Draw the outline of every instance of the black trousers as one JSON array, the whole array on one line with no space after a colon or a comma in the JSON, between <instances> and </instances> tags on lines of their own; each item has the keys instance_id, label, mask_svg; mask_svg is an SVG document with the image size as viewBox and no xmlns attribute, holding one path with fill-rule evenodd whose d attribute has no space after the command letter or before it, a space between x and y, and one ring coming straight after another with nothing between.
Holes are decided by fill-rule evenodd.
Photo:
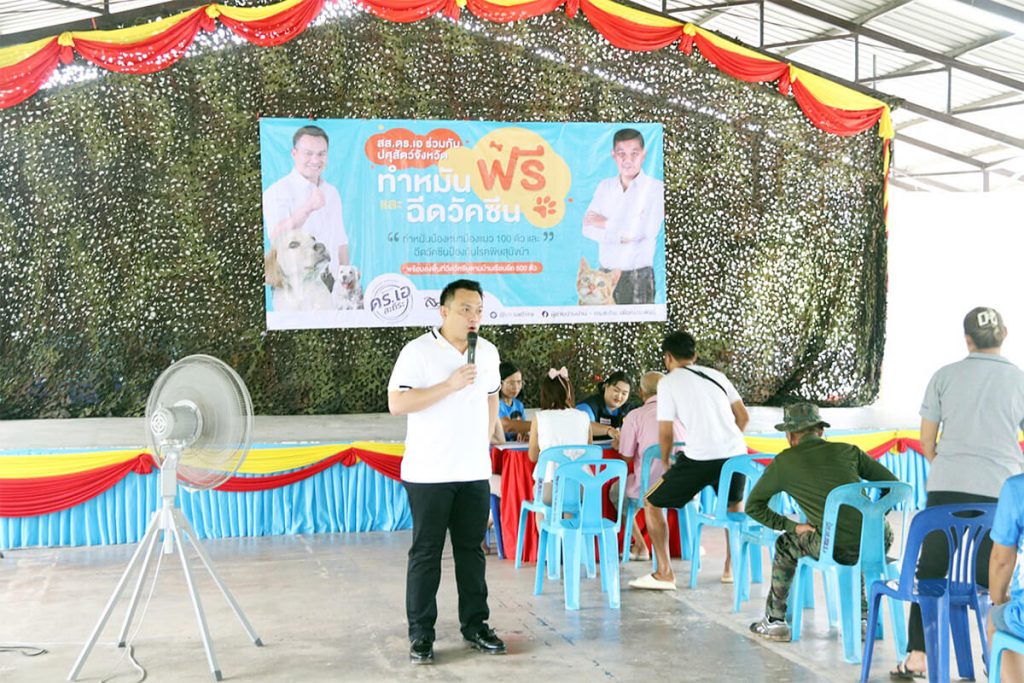
<instances>
[{"instance_id":1,"label":"black trousers","mask_svg":"<svg viewBox=\"0 0 1024 683\"><path fill-rule=\"evenodd\" d=\"M916 576L920 579L945 577L949 560L948 542L943 532L934 532L925 537L918 562ZM944 491L928 492L925 508L941 505L967 503L997 503L997 498L957 492ZM910 611L908 625L908 650L925 652L925 643L923 625L920 607L917 603L912 603ZM991 537L987 533L979 546L976 559L976 580L978 584L988 588L989 576L989 562L992 545Z\"/></svg>"},{"instance_id":2,"label":"black trousers","mask_svg":"<svg viewBox=\"0 0 1024 683\"><path fill-rule=\"evenodd\" d=\"M410 641L423 638L434 641L437 612L436 596L441 576L441 564L446 532L450 532L458 594L460 629L464 636L470 637L477 634L489 617L485 575L486 561L482 545L485 536L488 518L490 489L488 480L470 482L426 483L402 482L408 494L413 521L413 540L408 555L406 604Z\"/></svg>"},{"instance_id":3,"label":"black trousers","mask_svg":"<svg viewBox=\"0 0 1024 683\"><path fill-rule=\"evenodd\" d=\"M648 266L634 270L622 270L620 278L613 293L613 297L616 304L654 304L655 284L653 267Z\"/></svg>"}]
</instances>

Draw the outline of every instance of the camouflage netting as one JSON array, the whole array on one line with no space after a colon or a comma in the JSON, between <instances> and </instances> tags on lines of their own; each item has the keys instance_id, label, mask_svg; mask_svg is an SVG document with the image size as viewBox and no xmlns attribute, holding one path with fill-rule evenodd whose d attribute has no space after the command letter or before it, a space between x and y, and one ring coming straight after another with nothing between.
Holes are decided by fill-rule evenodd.
<instances>
[{"instance_id":1,"label":"camouflage netting","mask_svg":"<svg viewBox=\"0 0 1024 683\"><path fill-rule=\"evenodd\" d=\"M749 403L774 405L803 397L825 405L863 405L876 397L883 344L886 264L881 141L873 131L845 139L815 130L793 103L766 86L741 83L673 49L643 55L612 48L580 18L571 22L560 13L510 25L432 19L408 25L387 23L355 10L338 10L283 48L238 45L222 30L197 42L189 58L154 76L109 75L48 89L0 117L0 418L142 414L150 384L171 361L192 353L212 353L233 365L246 380L260 414L356 413L386 411L385 384L397 352L419 329L265 332L257 117L488 119L502 121L655 121L664 123L670 323L489 328L484 333L532 379L549 366L568 365L580 396L591 391L594 377L622 368L633 374L660 366L659 340L667 330L685 327L698 337L703 361L728 373ZM536 405L537 381L530 381L524 395L527 405Z\"/></svg>"}]
</instances>

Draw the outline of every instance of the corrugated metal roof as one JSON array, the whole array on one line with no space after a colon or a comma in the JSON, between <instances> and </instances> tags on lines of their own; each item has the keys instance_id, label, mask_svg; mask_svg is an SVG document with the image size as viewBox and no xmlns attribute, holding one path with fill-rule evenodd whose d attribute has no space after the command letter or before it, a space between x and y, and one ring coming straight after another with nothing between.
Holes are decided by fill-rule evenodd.
<instances>
[{"instance_id":1,"label":"corrugated metal roof","mask_svg":"<svg viewBox=\"0 0 1024 683\"><path fill-rule=\"evenodd\" d=\"M894 113L897 135L894 158L894 177L904 184L932 190L938 185L976 191L987 181L990 189L1024 189L1024 88L1006 80L1024 84L1024 0L993 0L984 2L957 0L764 0L763 27L759 2L706 10L718 0L673 0L667 4L669 13L796 63L907 101L907 107ZM950 71L926 54L931 52L956 61ZM957 68L961 63L987 69L989 74L973 74ZM966 123L986 128L995 138L959 127ZM660 10L660 0L637 0L637 4ZM790 43L830 36L838 38L796 45ZM805 7L831 17L808 16ZM1000 107L966 113L960 110L994 106ZM878 39L863 35L877 31ZM859 33L856 51L853 33Z\"/></svg>"},{"instance_id":2,"label":"corrugated metal roof","mask_svg":"<svg viewBox=\"0 0 1024 683\"><path fill-rule=\"evenodd\" d=\"M664 7L672 16L692 22L804 66L905 100L916 111L897 110L893 118L898 130L894 158L894 179L906 186L930 189L939 186L975 191L987 181L990 189L1024 189L1024 86L1024 39L1024 0L764 0L763 23L758 2L708 9L722 0L667 0ZM107 29L123 15L123 23L143 22L140 7L168 14L201 4L184 0L0 0L0 42L8 44L65 30L88 28L94 19ZM923 50L957 60L950 78L936 61L919 53ZM661 12L664 0L632 0L636 4ZM961 64L986 69L989 74L971 74L957 67ZM962 129L964 123L983 127L989 134ZM242 3L226 1L230 4L265 4L271 0L252 0ZM856 42L844 22L855 24ZM917 71L928 72L897 78L893 76ZM965 113L962 109L999 107ZM820 39L797 46L793 42ZM879 32L873 39L863 32Z\"/></svg>"}]
</instances>

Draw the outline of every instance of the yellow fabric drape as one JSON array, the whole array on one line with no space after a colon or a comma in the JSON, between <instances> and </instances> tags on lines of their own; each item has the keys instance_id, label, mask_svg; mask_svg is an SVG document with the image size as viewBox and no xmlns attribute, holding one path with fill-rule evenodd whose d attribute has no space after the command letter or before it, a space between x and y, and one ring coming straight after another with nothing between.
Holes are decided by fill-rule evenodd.
<instances>
[{"instance_id":1,"label":"yellow fabric drape","mask_svg":"<svg viewBox=\"0 0 1024 683\"><path fill-rule=\"evenodd\" d=\"M30 57L42 49L53 40L53 37L47 37L33 42L0 48L0 68L8 67L19 63Z\"/></svg>"},{"instance_id":2,"label":"yellow fabric drape","mask_svg":"<svg viewBox=\"0 0 1024 683\"><path fill-rule=\"evenodd\" d=\"M718 47L725 49L733 53L767 62L779 62L779 60L772 58L715 34L698 26L694 26L695 33L708 40Z\"/></svg>"},{"instance_id":3,"label":"yellow fabric drape","mask_svg":"<svg viewBox=\"0 0 1024 683\"><path fill-rule=\"evenodd\" d=\"M858 434L850 434L828 435L827 440L834 442L848 443L857 446L863 450L868 451L888 441L899 438L919 438L919 432L915 430L892 430ZM777 454L789 446L784 436L749 436L744 439L749 449L762 453Z\"/></svg>"},{"instance_id":4,"label":"yellow fabric drape","mask_svg":"<svg viewBox=\"0 0 1024 683\"><path fill-rule=\"evenodd\" d=\"M367 441L349 443L319 444L300 444L251 448L238 473L259 475L276 473L310 466L338 453L354 449L400 458L404 453L404 443L390 443ZM148 450L141 448L52 454L9 455L0 457L0 479L33 478L72 474L127 461ZM868 451L888 441L899 438L919 439L919 430L885 430L858 434L841 434L827 437L833 441L850 443ZM763 453L778 453L788 445L782 436L748 436L745 440L750 449Z\"/></svg>"},{"instance_id":5,"label":"yellow fabric drape","mask_svg":"<svg viewBox=\"0 0 1024 683\"><path fill-rule=\"evenodd\" d=\"M800 68L792 67L793 80L799 80L811 93L817 100L831 107L854 111L864 110L885 107L879 123L879 136L886 139L894 137L894 130L891 117L891 108L882 101L821 77Z\"/></svg>"},{"instance_id":6,"label":"yellow fabric drape","mask_svg":"<svg viewBox=\"0 0 1024 683\"><path fill-rule=\"evenodd\" d=\"M182 12L168 17L136 26L127 27L119 29L107 30L73 31L69 35L74 40L80 39L113 44L130 44L151 38L173 27L197 12L204 10L201 7Z\"/></svg>"},{"instance_id":7,"label":"yellow fabric drape","mask_svg":"<svg viewBox=\"0 0 1024 683\"><path fill-rule=\"evenodd\" d=\"M261 7L235 7L218 4L212 4L207 7L207 13L212 19L221 16L225 16L231 19L244 22L262 20L273 16L303 2L305 0L285 0L281 2Z\"/></svg>"},{"instance_id":8,"label":"yellow fabric drape","mask_svg":"<svg viewBox=\"0 0 1024 683\"><path fill-rule=\"evenodd\" d=\"M640 25L652 27L683 27L683 22L652 14L608 0L590 0L594 6L603 11Z\"/></svg>"},{"instance_id":9,"label":"yellow fabric drape","mask_svg":"<svg viewBox=\"0 0 1024 683\"><path fill-rule=\"evenodd\" d=\"M0 456L0 479L24 479L71 474L90 470L127 461L148 450L144 448L125 449L76 453L17 456Z\"/></svg>"}]
</instances>

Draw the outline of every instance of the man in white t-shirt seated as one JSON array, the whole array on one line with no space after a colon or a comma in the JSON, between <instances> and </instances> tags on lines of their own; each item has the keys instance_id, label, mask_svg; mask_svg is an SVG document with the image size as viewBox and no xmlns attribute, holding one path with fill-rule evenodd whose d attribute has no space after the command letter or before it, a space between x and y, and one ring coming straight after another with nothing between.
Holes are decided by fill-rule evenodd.
<instances>
[{"instance_id":1,"label":"man in white t-shirt seated","mask_svg":"<svg viewBox=\"0 0 1024 683\"><path fill-rule=\"evenodd\" d=\"M634 580L628 584L633 588L657 590L674 590L676 586L668 550L667 525L660 509L683 507L706 486L717 487L722 467L728 458L748 453L742 432L749 419L744 403L733 385L722 372L697 365L696 340L688 332L678 331L666 336L662 344L665 366L670 373L658 383L657 413L662 461L667 471L645 496L645 517L653 549L657 557L657 571ZM743 476L733 476L728 497L730 511L740 511L745 482ZM673 424L676 419L683 424L686 436L686 452L678 451L676 462L669 468L675 434ZM722 582L732 582L727 544L727 553Z\"/></svg>"},{"instance_id":2,"label":"man in white t-shirt seated","mask_svg":"<svg viewBox=\"0 0 1024 683\"><path fill-rule=\"evenodd\" d=\"M337 275L339 265L349 264L349 243L342 216L342 203L338 190L322 178L328 159L328 137L325 131L317 126L310 125L299 128L294 134L291 154L294 164L293 170L286 176L271 185L263 194L263 209L271 246L275 245L278 236L288 231L299 229L311 235L326 247L330 260L330 273Z\"/></svg>"}]
</instances>

